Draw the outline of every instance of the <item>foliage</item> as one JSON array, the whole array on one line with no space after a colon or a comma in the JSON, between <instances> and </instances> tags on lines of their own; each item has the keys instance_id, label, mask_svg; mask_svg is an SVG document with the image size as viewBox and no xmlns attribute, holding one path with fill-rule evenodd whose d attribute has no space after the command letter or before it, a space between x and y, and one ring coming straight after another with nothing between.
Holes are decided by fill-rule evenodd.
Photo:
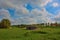
<instances>
[{"instance_id":1,"label":"foliage","mask_svg":"<svg viewBox=\"0 0 60 40\"><path fill-rule=\"evenodd\" d=\"M9 28L11 25L10 21L7 19L3 19L0 24L0 28Z\"/></svg>"}]
</instances>

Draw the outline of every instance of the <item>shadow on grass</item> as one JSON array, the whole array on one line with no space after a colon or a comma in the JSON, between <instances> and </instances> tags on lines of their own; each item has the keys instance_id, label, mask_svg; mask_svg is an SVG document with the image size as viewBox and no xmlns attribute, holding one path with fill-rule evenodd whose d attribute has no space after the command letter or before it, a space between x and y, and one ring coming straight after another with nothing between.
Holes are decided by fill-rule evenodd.
<instances>
[{"instance_id":1,"label":"shadow on grass","mask_svg":"<svg viewBox=\"0 0 60 40\"><path fill-rule=\"evenodd\" d=\"M47 39L54 40L58 40L55 38L49 38Z\"/></svg>"},{"instance_id":2,"label":"shadow on grass","mask_svg":"<svg viewBox=\"0 0 60 40\"><path fill-rule=\"evenodd\" d=\"M32 31L32 33L36 33L43 34L49 34L47 32L41 31Z\"/></svg>"},{"instance_id":3,"label":"shadow on grass","mask_svg":"<svg viewBox=\"0 0 60 40\"><path fill-rule=\"evenodd\" d=\"M60 32L56 32L58 33L54 33L60 35Z\"/></svg>"}]
</instances>

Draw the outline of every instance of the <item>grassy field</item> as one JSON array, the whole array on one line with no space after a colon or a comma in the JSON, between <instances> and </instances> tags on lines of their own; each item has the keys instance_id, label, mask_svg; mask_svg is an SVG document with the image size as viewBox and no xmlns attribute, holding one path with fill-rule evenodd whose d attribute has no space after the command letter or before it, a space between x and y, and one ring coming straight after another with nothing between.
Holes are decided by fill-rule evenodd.
<instances>
[{"instance_id":1,"label":"grassy field","mask_svg":"<svg viewBox=\"0 0 60 40\"><path fill-rule=\"evenodd\" d=\"M0 40L60 40L60 28L39 28L35 30L28 30L21 28L13 28L11 29L0 29Z\"/></svg>"}]
</instances>

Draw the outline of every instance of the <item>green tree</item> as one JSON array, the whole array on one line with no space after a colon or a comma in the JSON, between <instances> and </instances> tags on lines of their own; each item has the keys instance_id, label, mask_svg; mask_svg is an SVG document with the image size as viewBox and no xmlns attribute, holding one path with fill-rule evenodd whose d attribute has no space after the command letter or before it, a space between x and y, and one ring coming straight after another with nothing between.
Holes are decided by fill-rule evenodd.
<instances>
[{"instance_id":1,"label":"green tree","mask_svg":"<svg viewBox=\"0 0 60 40\"><path fill-rule=\"evenodd\" d=\"M7 19L3 19L0 24L0 28L9 28L11 25L10 21Z\"/></svg>"}]
</instances>

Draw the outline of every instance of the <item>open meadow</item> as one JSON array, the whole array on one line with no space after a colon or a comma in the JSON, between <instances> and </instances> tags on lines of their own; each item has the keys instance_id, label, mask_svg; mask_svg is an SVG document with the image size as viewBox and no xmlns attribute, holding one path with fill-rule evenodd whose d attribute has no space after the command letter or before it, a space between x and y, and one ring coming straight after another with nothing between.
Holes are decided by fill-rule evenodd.
<instances>
[{"instance_id":1,"label":"open meadow","mask_svg":"<svg viewBox=\"0 0 60 40\"><path fill-rule=\"evenodd\" d=\"M33 30L26 30L25 28L21 28L13 27L14 28L6 29L0 29L0 40L60 40L60 28L53 28L45 27L47 28L43 27L45 28L40 28Z\"/></svg>"}]
</instances>

